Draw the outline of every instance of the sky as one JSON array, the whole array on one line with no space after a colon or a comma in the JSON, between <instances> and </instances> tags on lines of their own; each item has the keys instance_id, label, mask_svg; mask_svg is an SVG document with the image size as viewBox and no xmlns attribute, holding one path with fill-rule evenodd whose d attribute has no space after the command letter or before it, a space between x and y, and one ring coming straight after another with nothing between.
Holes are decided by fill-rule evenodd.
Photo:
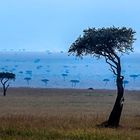
<instances>
[{"instance_id":1,"label":"sky","mask_svg":"<svg viewBox=\"0 0 140 140\"><path fill-rule=\"evenodd\" d=\"M83 30L90 27L94 27L98 28L103 27L109 27L113 26L120 27L124 26L133 28L136 32L136 37L137 39L134 44L135 52L140 52L140 21L139 17L140 13L140 0L0 0L0 50L10 51L19 51L23 50L30 51L44 51L48 50L53 51L68 51L70 46L77 38L81 34Z\"/></svg>"}]
</instances>

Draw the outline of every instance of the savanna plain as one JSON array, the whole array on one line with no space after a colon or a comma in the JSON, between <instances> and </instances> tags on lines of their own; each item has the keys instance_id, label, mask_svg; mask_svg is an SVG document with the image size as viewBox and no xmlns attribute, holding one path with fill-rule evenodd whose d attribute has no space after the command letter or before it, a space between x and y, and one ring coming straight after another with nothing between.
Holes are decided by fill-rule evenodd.
<instances>
[{"instance_id":1,"label":"savanna plain","mask_svg":"<svg viewBox=\"0 0 140 140\"><path fill-rule=\"evenodd\" d=\"M140 140L140 91L130 90L125 90L125 100L120 125L120 127L116 129L114 128L103 128L97 127L97 125L108 119L110 113L114 104L116 96L116 90L104 90L72 89L58 89L24 88L10 88L7 93L6 97L2 96L2 89L0 92L0 140Z\"/></svg>"}]
</instances>

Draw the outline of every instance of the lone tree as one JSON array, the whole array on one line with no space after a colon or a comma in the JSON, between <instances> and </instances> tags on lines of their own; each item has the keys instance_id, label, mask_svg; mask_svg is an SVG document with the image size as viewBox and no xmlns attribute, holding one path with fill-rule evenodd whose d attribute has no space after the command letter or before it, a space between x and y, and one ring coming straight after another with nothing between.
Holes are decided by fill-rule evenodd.
<instances>
[{"instance_id":1,"label":"lone tree","mask_svg":"<svg viewBox=\"0 0 140 140\"><path fill-rule=\"evenodd\" d=\"M28 85L29 85L29 81L32 79L29 77L25 77L24 80L26 80Z\"/></svg>"},{"instance_id":2,"label":"lone tree","mask_svg":"<svg viewBox=\"0 0 140 140\"><path fill-rule=\"evenodd\" d=\"M9 83L6 83L10 80L15 80L15 74L7 72L0 72L0 80L3 87L3 96L6 96L6 92L9 86Z\"/></svg>"},{"instance_id":3,"label":"lone tree","mask_svg":"<svg viewBox=\"0 0 140 140\"><path fill-rule=\"evenodd\" d=\"M109 64L110 67L116 78L117 92L117 97L115 103L108 120L101 124L105 127L118 127L123 106L124 98L124 90L123 83L124 77L122 74L120 57L122 54L132 52L133 50L132 44L134 43L135 39L134 37L135 33L131 28L121 27L123 28L117 28L113 26L114 27L106 28L100 28L98 29L94 28L90 28L83 31L83 35L78 38L70 47L68 52L74 54L79 57L90 54L90 55L95 57L97 58L101 58L101 57L105 58L106 63Z\"/></svg>"}]
</instances>

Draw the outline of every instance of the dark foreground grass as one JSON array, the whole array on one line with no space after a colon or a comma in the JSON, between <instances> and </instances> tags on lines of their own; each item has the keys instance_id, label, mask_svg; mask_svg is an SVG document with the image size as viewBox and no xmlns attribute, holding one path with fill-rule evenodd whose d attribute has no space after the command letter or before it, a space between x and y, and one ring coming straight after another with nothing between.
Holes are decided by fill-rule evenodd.
<instances>
[{"instance_id":1,"label":"dark foreground grass","mask_svg":"<svg viewBox=\"0 0 140 140\"><path fill-rule=\"evenodd\" d=\"M91 115L78 117L74 116L53 116L39 117L31 116L15 115L13 116L1 117L0 120L0 140L139 140L140 138L140 119L137 115L137 117L130 117L126 118L121 122L123 126L118 128L119 129L103 128L97 128L96 126L99 122L103 121L103 116L99 118L99 117Z\"/></svg>"}]
</instances>

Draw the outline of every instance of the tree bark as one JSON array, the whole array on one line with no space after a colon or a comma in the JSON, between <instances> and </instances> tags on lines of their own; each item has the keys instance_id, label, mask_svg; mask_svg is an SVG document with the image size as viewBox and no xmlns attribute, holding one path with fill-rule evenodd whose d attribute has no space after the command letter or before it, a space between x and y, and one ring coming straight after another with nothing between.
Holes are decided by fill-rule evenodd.
<instances>
[{"instance_id":1,"label":"tree bark","mask_svg":"<svg viewBox=\"0 0 140 140\"><path fill-rule=\"evenodd\" d=\"M117 55L117 60L118 60L116 69L116 73L117 79L116 78L117 90L117 95L115 103L110 115L108 121L107 121L101 124L104 126L107 127L118 127L119 125L121 115L123 107L124 97L123 98L124 92L123 82L124 78L121 74L121 68L120 59Z\"/></svg>"},{"instance_id":2,"label":"tree bark","mask_svg":"<svg viewBox=\"0 0 140 140\"><path fill-rule=\"evenodd\" d=\"M6 96L6 93L9 86L9 84L6 86L4 83L3 85L3 96Z\"/></svg>"},{"instance_id":3,"label":"tree bark","mask_svg":"<svg viewBox=\"0 0 140 140\"><path fill-rule=\"evenodd\" d=\"M123 80L123 76L117 77L117 81L116 79L117 85L117 91L118 89L117 94L117 96L114 106L107 122L106 127L118 127L119 125L121 115L123 107L124 97L123 98L124 93Z\"/></svg>"},{"instance_id":4,"label":"tree bark","mask_svg":"<svg viewBox=\"0 0 140 140\"><path fill-rule=\"evenodd\" d=\"M4 84L3 87L3 96L6 96L6 88Z\"/></svg>"}]
</instances>

